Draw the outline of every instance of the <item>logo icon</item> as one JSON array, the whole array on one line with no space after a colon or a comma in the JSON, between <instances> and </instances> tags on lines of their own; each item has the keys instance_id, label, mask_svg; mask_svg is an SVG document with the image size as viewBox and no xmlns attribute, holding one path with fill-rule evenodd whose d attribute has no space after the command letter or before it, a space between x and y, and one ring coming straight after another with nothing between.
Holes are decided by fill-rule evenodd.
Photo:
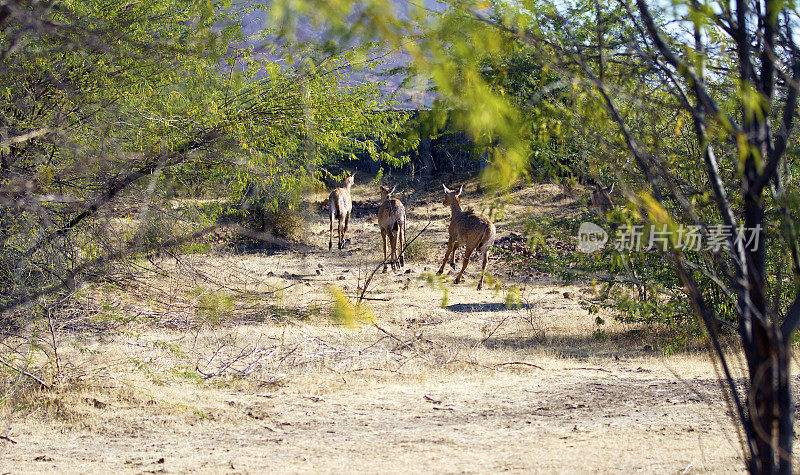
<instances>
[{"instance_id":1,"label":"logo icon","mask_svg":"<svg viewBox=\"0 0 800 475\"><path fill-rule=\"evenodd\" d=\"M602 249L608 241L608 234L602 227L590 222L584 222L579 226L577 250L584 253L591 253Z\"/></svg>"}]
</instances>

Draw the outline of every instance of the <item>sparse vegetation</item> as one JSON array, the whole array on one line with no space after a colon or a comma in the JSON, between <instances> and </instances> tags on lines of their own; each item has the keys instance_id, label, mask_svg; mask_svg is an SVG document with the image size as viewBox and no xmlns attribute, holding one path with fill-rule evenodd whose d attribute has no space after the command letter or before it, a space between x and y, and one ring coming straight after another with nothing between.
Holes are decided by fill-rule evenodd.
<instances>
[{"instance_id":1,"label":"sparse vegetation","mask_svg":"<svg viewBox=\"0 0 800 475\"><path fill-rule=\"evenodd\" d=\"M17 470L102 471L329 471L475 471L710 471L793 472L796 381L790 377L800 324L800 271L797 109L800 86L799 14L792 2L697 3L497 1L407 2L400 13L394 0L155 1L146 2L0 0L0 370L0 444ZM375 214L392 237L396 217L400 250L379 259ZM637 243L590 249L617 231L636 232ZM377 193L381 183L401 183L404 207ZM466 268L475 250L483 250L480 274ZM444 270L451 257L462 264L459 272ZM460 210L462 189L475 208ZM336 250L332 249L334 223L340 227Z\"/></svg>"}]
</instances>

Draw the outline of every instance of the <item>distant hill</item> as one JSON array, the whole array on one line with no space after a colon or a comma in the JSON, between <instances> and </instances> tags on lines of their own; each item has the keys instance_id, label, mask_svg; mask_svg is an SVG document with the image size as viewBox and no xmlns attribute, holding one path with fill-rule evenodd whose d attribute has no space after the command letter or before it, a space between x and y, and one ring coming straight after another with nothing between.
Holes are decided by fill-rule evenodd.
<instances>
[{"instance_id":1,"label":"distant hill","mask_svg":"<svg viewBox=\"0 0 800 475\"><path fill-rule=\"evenodd\" d=\"M410 110L430 109L435 98L435 93L431 91L427 83L423 84L403 85L405 77L401 71L410 63L410 57L406 53L383 50L374 52L370 59L374 60L374 67L369 66L362 70L354 70L350 76L351 83L376 82L381 84L380 88L384 91L387 96L394 96L397 102L397 109ZM249 38L255 38L265 26L266 12L257 12L249 15L243 20L243 31ZM308 22L301 22L297 25L296 40L302 42L311 42L322 39L322 33ZM437 0L422 0L426 8L432 11L443 11L448 5ZM395 0L396 10L397 15L402 18L407 15L407 6L410 2L403 0ZM264 51L263 45L270 42L281 42L276 38L259 42L251 41L257 51ZM269 0L259 0L260 4L269 5Z\"/></svg>"}]
</instances>

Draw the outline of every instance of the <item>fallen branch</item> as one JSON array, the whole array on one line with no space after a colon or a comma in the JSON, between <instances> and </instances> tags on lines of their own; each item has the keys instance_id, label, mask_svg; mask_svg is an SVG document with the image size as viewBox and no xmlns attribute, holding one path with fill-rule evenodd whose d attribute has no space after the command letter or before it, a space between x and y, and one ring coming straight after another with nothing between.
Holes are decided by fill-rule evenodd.
<instances>
[{"instance_id":1,"label":"fallen branch","mask_svg":"<svg viewBox=\"0 0 800 475\"><path fill-rule=\"evenodd\" d=\"M1 358L0 359L0 364L4 365L10 369L19 373L32 379L47 389L51 389L51 385L47 384L43 380L27 371L17 368L11 364Z\"/></svg>"},{"instance_id":2,"label":"fallen branch","mask_svg":"<svg viewBox=\"0 0 800 475\"><path fill-rule=\"evenodd\" d=\"M516 365L521 365L533 367L542 370L544 370L544 368L540 366L531 363L523 362L507 362L503 363L499 363L494 366L499 367L499 366Z\"/></svg>"},{"instance_id":3,"label":"fallen branch","mask_svg":"<svg viewBox=\"0 0 800 475\"><path fill-rule=\"evenodd\" d=\"M500 321L490 333L473 347L474 348L478 346L483 344L496 333L499 329L509 318L509 316L506 316Z\"/></svg>"}]
</instances>

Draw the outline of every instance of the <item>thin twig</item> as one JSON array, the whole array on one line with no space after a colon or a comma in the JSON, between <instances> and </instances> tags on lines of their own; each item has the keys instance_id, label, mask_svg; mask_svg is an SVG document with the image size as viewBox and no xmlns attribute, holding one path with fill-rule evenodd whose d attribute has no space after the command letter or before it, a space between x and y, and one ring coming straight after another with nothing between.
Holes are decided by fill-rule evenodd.
<instances>
[{"instance_id":1,"label":"thin twig","mask_svg":"<svg viewBox=\"0 0 800 475\"><path fill-rule=\"evenodd\" d=\"M387 261L385 258L378 266L377 265L366 280L365 280L363 288L358 300L357 305L361 303L365 298L364 296L367 290L372 279L379 269L387 263ZM433 221L433 217L429 217L428 223L409 241L404 243L403 247L401 248L400 253L401 255L407 249L409 245L415 241L422 233L426 231Z\"/></svg>"},{"instance_id":2,"label":"thin twig","mask_svg":"<svg viewBox=\"0 0 800 475\"><path fill-rule=\"evenodd\" d=\"M43 380L27 371L17 368L11 364L1 358L0 359L0 363L14 371L15 371L32 379L47 389L51 389L51 386L43 381Z\"/></svg>"}]
</instances>

